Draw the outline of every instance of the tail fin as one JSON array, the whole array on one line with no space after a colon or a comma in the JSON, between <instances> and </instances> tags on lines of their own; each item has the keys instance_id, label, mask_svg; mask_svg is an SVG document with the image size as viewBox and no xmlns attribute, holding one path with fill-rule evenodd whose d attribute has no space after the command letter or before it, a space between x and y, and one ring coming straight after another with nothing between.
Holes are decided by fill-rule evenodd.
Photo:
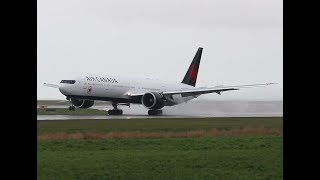
<instances>
[{"instance_id":1,"label":"tail fin","mask_svg":"<svg viewBox=\"0 0 320 180\"><path fill-rule=\"evenodd\" d=\"M197 76L200 63L202 52L203 48L199 47L197 52L190 65L188 70L185 75L183 81L181 83L187 84L193 86L197 85L196 84Z\"/></svg>"}]
</instances>

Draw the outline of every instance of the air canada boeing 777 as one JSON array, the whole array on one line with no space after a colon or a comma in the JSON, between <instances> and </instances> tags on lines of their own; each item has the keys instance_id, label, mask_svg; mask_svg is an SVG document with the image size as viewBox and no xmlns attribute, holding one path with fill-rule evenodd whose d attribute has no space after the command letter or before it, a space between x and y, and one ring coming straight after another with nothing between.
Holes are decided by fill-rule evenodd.
<instances>
[{"instance_id":1,"label":"air canada boeing 777","mask_svg":"<svg viewBox=\"0 0 320 180\"><path fill-rule=\"evenodd\" d=\"M112 102L113 109L107 111L109 115L122 115L123 111L118 109L118 105L143 104L148 110L149 115L162 115L162 109L165 106L173 106L193 99L203 94L214 93L220 94L222 92L227 91L238 90L242 88L264 86L269 85L274 83L244 85L232 86L218 86L207 88L199 88L195 87L203 48L199 48L196 53L181 83L175 83L165 82L157 80L126 77L119 77L111 75L100 75L88 74L72 79L62 80L59 85L46 83L43 85L49 87L58 88L61 93L66 96L66 99L70 101L69 111L75 110L75 107L80 108L88 108L93 106L95 100L102 101L108 101Z\"/></svg>"}]
</instances>

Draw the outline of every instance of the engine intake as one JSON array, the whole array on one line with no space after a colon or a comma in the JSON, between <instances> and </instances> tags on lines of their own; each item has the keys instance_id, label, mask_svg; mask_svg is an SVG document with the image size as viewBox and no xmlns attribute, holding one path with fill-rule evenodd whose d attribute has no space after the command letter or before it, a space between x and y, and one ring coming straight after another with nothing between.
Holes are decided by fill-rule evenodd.
<instances>
[{"instance_id":1,"label":"engine intake","mask_svg":"<svg viewBox=\"0 0 320 180\"><path fill-rule=\"evenodd\" d=\"M71 99L72 104L77 107L80 108L89 108L93 106L94 105L94 101L93 100L89 100L75 99Z\"/></svg>"},{"instance_id":2,"label":"engine intake","mask_svg":"<svg viewBox=\"0 0 320 180\"><path fill-rule=\"evenodd\" d=\"M163 97L160 93L154 92L149 92L151 93L146 93L143 95L141 100L143 105L147 108L150 109L162 109L160 108L164 107L164 100L162 99Z\"/></svg>"}]
</instances>

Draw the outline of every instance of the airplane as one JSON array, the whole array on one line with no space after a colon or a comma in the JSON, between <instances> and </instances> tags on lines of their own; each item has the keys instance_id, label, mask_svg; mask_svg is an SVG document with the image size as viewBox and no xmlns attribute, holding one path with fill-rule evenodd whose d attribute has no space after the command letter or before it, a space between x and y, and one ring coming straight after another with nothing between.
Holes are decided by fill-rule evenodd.
<instances>
[{"instance_id":1,"label":"airplane","mask_svg":"<svg viewBox=\"0 0 320 180\"><path fill-rule=\"evenodd\" d=\"M256 84L232 86L218 86L206 88L207 87L196 87L197 76L203 48L199 47L181 83L175 83L145 78L122 77L104 74L106 75L87 74L73 78L74 79L61 80L59 85L47 83L42 84L48 87L58 88L61 93L66 96L66 98L70 103L69 110L74 112L75 108L89 108L93 106L95 101L108 101L112 103L113 109L108 110L108 115L122 115L123 113L122 109L118 109L118 105L125 105L130 107L130 104L141 104L148 109L148 115L161 115L163 106L172 106L186 102L198 97L203 94L214 93L221 95L221 92L237 90L244 88L267 86L275 83Z\"/></svg>"}]
</instances>

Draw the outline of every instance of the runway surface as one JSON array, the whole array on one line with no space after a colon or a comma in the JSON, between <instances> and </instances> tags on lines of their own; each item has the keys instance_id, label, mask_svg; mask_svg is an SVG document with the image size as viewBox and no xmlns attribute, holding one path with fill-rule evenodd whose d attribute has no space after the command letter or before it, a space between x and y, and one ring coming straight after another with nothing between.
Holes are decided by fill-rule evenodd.
<instances>
[{"instance_id":1,"label":"runway surface","mask_svg":"<svg viewBox=\"0 0 320 180\"><path fill-rule=\"evenodd\" d=\"M87 119L130 119L149 118L188 118L192 118L191 116L155 116L131 115L114 116L106 115L95 115L91 116L83 115L76 116L72 115L38 115L37 118L37 120L68 120ZM194 116L193 118L194 118L198 116Z\"/></svg>"},{"instance_id":2,"label":"runway surface","mask_svg":"<svg viewBox=\"0 0 320 180\"><path fill-rule=\"evenodd\" d=\"M107 115L94 115L90 116L84 115L38 115L37 118L39 120L65 120L88 119L125 119L148 118L195 118L218 117L283 117L283 101L194 101L187 103L171 107L163 107L163 116L147 116L147 109L140 105L132 105L130 108L126 106L120 106L119 108L123 109L124 115L120 116L113 116ZM103 110L107 110L113 108L109 105L103 106L99 105L97 106L93 106L93 108ZM50 105L47 107L54 108L67 108L67 106L59 105Z\"/></svg>"},{"instance_id":3,"label":"runway surface","mask_svg":"<svg viewBox=\"0 0 320 180\"><path fill-rule=\"evenodd\" d=\"M139 115L125 115L117 116L111 115L93 115L91 116L85 115L37 115L37 120L69 120L90 119L137 119L141 118L145 119L160 118L198 118L219 117L282 117L282 114L255 114L253 113L249 114L245 113L247 114L217 114L216 116L208 115L196 115L192 116L178 115L163 115L159 116Z\"/></svg>"}]
</instances>

